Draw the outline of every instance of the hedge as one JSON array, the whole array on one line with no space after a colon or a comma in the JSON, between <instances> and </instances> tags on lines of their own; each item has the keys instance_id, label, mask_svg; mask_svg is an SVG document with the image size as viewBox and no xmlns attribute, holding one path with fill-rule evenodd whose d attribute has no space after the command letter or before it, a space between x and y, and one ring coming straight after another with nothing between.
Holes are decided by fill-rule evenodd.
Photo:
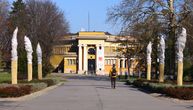
<instances>
[{"instance_id":1,"label":"hedge","mask_svg":"<svg viewBox=\"0 0 193 110\"><path fill-rule=\"evenodd\" d=\"M135 80L132 84L137 87L141 88L148 91L148 92L155 93L159 93L166 94L168 96L175 98L186 100L193 100L193 85L178 86L176 85L164 83L157 83L157 81L153 81L141 80Z\"/></svg>"},{"instance_id":2,"label":"hedge","mask_svg":"<svg viewBox=\"0 0 193 110\"><path fill-rule=\"evenodd\" d=\"M0 97L4 98L11 97L18 97L26 95L31 93L36 92L50 86L55 85L60 82L58 81L60 80L54 79L45 79L41 80L33 80L29 82L27 81L19 81L19 84L15 85L9 84L3 83L5 84L0 84Z\"/></svg>"}]
</instances>

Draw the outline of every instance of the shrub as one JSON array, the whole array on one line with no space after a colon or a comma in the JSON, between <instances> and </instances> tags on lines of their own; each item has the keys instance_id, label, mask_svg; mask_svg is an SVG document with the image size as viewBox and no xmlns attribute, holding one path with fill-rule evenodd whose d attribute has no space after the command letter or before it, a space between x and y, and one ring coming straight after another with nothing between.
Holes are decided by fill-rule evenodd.
<instances>
[{"instance_id":1,"label":"shrub","mask_svg":"<svg viewBox=\"0 0 193 110\"><path fill-rule=\"evenodd\" d=\"M129 78L128 80L127 78L126 85L130 85L134 83L134 81L139 80L136 78Z\"/></svg>"},{"instance_id":2,"label":"shrub","mask_svg":"<svg viewBox=\"0 0 193 110\"><path fill-rule=\"evenodd\" d=\"M46 79L38 80L36 79L29 82L26 80L22 80L18 82L21 83L25 83L23 84L27 83L25 84L29 83L27 84L36 83L46 83L48 87L54 85L58 84L59 83L59 79L51 78Z\"/></svg>"},{"instance_id":3,"label":"shrub","mask_svg":"<svg viewBox=\"0 0 193 110\"><path fill-rule=\"evenodd\" d=\"M177 98L187 100L192 100L193 98L193 85L186 85L182 87L179 87L175 85L164 83L154 83L154 81L139 80L135 80L133 83L134 86L139 87L143 89L148 90L148 92L162 93L174 98Z\"/></svg>"},{"instance_id":4,"label":"shrub","mask_svg":"<svg viewBox=\"0 0 193 110\"><path fill-rule=\"evenodd\" d=\"M49 86L47 87L55 85L60 82L58 81L60 80L54 79L44 79L40 81L43 82L47 84Z\"/></svg>"},{"instance_id":5,"label":"shrub","mask_svg":"<svg viewBox=\"0 0 193 110\"><path fill-rule=\"evenodd\" d=\"M41 82L42 83L30 83L26 85L30 85L31 87L31 92L36 92L41 90L49 86L45 83Z\"/></svg>"},{"instance_id":6,"label":"shrub","mask_svg":"<svg viewBox=\"0 0 193 110\"><path fill-rule=\"evenodd\" d=\"M172 87L167 87L169 88L164 88L164 93L165 93L169 96L176 98L187 100L192 100L193 98L193 88L187 87L174 87L176 88Z\"/></svg>"},{"instance_id":7,"label":"shrub","mask_svg":"<svg viewBox=\"0 0 193 110\"><path fill-rule=\"evenodd\" d=\"M5 87L1 87L0 90L0 97L18 97L28 94L32 93L31 92L31 86L29 85L16 85L18 86L10 85L8 86L7 84Z\"/></svg>"}]
</instances>

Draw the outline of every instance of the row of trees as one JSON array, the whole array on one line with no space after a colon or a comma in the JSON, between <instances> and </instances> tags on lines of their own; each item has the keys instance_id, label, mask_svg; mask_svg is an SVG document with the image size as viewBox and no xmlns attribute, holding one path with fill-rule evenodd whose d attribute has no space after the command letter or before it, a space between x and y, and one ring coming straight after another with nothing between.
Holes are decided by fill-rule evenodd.
<instances>
[{"instance_id":1,"label":"row of trees","mask_svg":"<svg viewBox=\"0 0 193 110\"><path fill-rule=\"evenodd\" d=\"M12 5L10 11L10 6L7 0L0 0L0 43L1 49L4 53L8 53L8 55L10 55L12 34L15 28L17 27L19 28L18 39L18 58L19 74L24 73L22 74L27 74L26 66L27 68L26 53L24 47L24 36L27 35L30 39L32 42L33 49L34 51L38 42L39 42L42 48L43 52L43 74L48 73L50 72L51 66L49 60L51 55L52 49L53 44L54 46L54 41L58 39L64 35L69 32L69 25L63 13L57 6L55 6L57 5L49 0L42 1L44 0L18 0L14 1ZM37 75L37 64L33 64L34 68L33 72ZM33 57L35 62L36 60L36 56L34 52ZM10 60L10 56L8 59Z\"/></svg>"},{"instance_id":2,"label":"row of trees","mask_svg":"<svg viewBox=\"0 0 193 110\"><path fill-rule=\"evenodd\" d=\"M119 4L109 8L108 13L108 21L115 23L121 23L122 25L122 30L125 34L133 36L142 44L143 44L144 48L138 50L140 51L135 51L140 57L144 57L141 62L143 62L143 65L146 59L145 57L145 53L146 47L148 42L151 41L153 42L153 53L152 58L155 63L154 62L154 67L158 70L157 58L158 48L157 50L159 39L160 34L164 34L166 36L165 41L166 39L166 74L175 75L176 73L176 65L175 48L176 36L178 27L185 27L187 30L188 35L187 38L187 43L184 54L184 62L185 60L184 66L185 72L191 73L192 70L193 72L193 65L192 67L193 58L192 56L193 52L193 48L191 45L193 42L193 34L191 30L193 29L192 21L193 17L193 1L191 0L122 0ZM132 49L131 51L129 50L128 52L132 52ZM132 57L134 56L130 56L128 57Z\"/></svg>"}]
</instances>

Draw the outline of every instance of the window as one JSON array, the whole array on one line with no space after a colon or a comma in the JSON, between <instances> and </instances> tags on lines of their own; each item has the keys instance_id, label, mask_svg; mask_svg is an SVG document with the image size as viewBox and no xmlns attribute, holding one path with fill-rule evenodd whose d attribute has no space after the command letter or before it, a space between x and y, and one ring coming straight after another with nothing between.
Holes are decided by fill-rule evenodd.
<instances>
[{"instance_id":1,"label":"window","mask_svg":"<svg viewBox=\"0 0 193 110\"><path fill-rule=\"evenodd\" d=\"M111 64L110 63L109 59L108 61L107 59L107 65Z\"/></svg>"},{"instance_id":2,"label":"window","mask_svg":"<svg viewBox=\"0 0 193 110\"><path fill-rule=\"evenodd\" d=\"M72 65L72 59L69 60L69 65Z\"/></svg>"},{"instance_id":3,"label":"window","mask_svg":"<svg viewBox=\"0 0 193 110\"><path fill-rule=\"evenodd\" d=\"M67 62L68 60L68 65L76 65L76 59L68 59Z\"/></svg>"},{"instance_id":4,"label":"window","mask_svg":"<svg viewBox=\"0 0 193 110\"><path fill-rule=\"evenodd\" d=\"M116 64L116 59L114 59L114 63L112 64Z\"/></svg>"},{"instance_id":5,"label":"window","mask_svg":"<svg viewBox=\"0 0 193 110\"><path fill-rule=\"evenodd\" d=\"M76 59L73 59L72 64L72 65L76 65Z\"/></svg>"},{"instance_id":6,"label":"window","mask_svg":"<svg viewBox=\"0 0 193 110\"><path fill-rule=\"evenodd\" d=\"M93 48L89 48L88 50L88 54L93 55L95 55L95 49Z\"/></svg>"},{"instance_id":7,"label":"window","mask_svg":"<svg viewBox=\"0 0 193 110\"><path fill-rule=\"evenodd\" d=\"M114 61L112 58L111 63L112 66L114 62Z\"/></svg>"},{"instance_id":8,"label":"window","mask_svg":"<svg viewBox=\"0 0 193 110\"><path fill-rule=\"evenodd\" d=\"M109 64L107 63L107 59L105 59L105 65Z\"/></svg>"}]
</instances>

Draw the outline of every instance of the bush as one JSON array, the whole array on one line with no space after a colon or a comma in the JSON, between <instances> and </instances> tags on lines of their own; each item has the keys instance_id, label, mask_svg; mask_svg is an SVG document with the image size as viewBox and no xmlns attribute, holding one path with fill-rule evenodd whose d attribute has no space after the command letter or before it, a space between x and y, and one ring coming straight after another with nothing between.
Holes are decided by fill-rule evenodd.
<instances>
[{"instance_id":1,"label":"bush","mask_svg":"<svg viewBox=\"0 0 193 110\"><path fill-rule=\"evenodd\" d=\"M34 80L33 80L29 82L26 80L21 80L17 83L20 83L17 85L13 85L8 83L4 83L0 84L0 97L4 97L2 98L9 97L18 97L23 96L29 94L33 92L36 92L41 90L47 87L55 85L59 83L59 79L49 78L50 79Z\"/></svg>"},{"instance_id":2,"label":"bush","mask_svg":"<svg viewBox=\"0 0 193 110\"><path fill-rule=\"evenodd\" d=\"M164 89L164 93L165 93L169 96L176 98L187 100L192 100L193 98L193 88L187 87L178 87L172 88L174 87L169 87Z\"/></svg>"},{"instance_id":3,"label":"bush","mask_svg":"<svg viewBox=\"0 0 193 110\"><path fill-rule=\"evenodd\" d=\"M193 85L186 85L182 87L179 87L175 85L164 83L155 83L155 81L139 80L135 80L133 83L134 86L139 87L143 89L148 90L148 92L155 93L160 93L165 94L171 97L176 98L187 100L192 100L193 98Z\"/></svg>"},{"instance_id":4,"label":"bush","mask_svg":"<svg viewBox=\"0 0 193 110\"><path fill-rule=\"evenodd\" d=\"M18 97L23 96L27 94L30 94L31 92L31 86L29 85L18 85L16 86L12 85L8 85L10 86L6 85L8 86L2 87L0 89L0 97Z\"/></svg>"},{"instance_id":5,"label":"bush","mask_svg":"<svg viewBox=\"0 0 193 110\"><path fill-rule=\"evenodd\" d=\"M31 92L36 92L41 90L49 86L45 83L41 82L42 83L30 83L26 85L30 85L31 87Z\"/></svg>"},{"instance_id":6,"label":"bush","mask_svg":"<svg viewBox=\"0 0 193 110\"><path fill-rule=\"evenodd\" d=\"M131 77L128 79L127 79L125 84L128 85L130 85L134 83L134 81L139 80L137 78Z\"/></svg>"},{"instance_id":7,"label":"bush","mask_svg":"<svg viewBox=\"0 0 193 110\"><path fill-rule=\"evenodd\" d=\"M19 83L23 83L23 84L27 83L31 84L32 83L43 83L47 84L48 87L51 86L55 85L59 83L59 79L51 78L46 79L38 80L36 79L29 82L26 80L20 80Z\"/></svg>"},{"instance_id":8,"label":"bush","mask_svg":"<svg viewBox=\"0 0 193 110\"><path fill-rule=\"evenodd\" d=\"M51 86L55 85L59 83L59 80L57 79L50 79L49 77L49 79L35 80L29 81L31 82L23 81L21 82L24 83L43 83L47 84L48 87Z\"/></svg>"}]
</instances>

